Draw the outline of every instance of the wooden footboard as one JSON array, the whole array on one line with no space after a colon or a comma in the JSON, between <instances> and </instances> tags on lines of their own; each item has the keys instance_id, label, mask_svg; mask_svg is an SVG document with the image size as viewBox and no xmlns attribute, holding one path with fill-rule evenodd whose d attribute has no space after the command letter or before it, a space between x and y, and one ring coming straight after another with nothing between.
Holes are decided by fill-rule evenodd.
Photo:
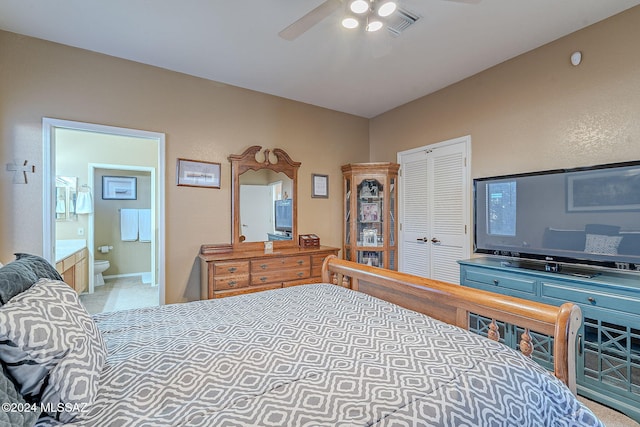
<instances>
[{"instance_id":1,"label":"wooden footboard","mask_svg":"<svg viewBox=\"0 0 640 427\"><path fill-rule=\"evenodd\" d=\"M325 259L322 271L323 281L350 288L396 304L468 330L469 326L469 314L474 313L498 321L502 321L525 329L520 346L524 354L531 355L531 341L527 342L529 330L554 337L553 355L554 363L554 374L576 394L576 377L575 357L577 333L581 323L582 315L579 307L571 303L565 303L559 307L460 286L384 269L364 265L340 259L333 255ZM496 327L490 334L490 338L498 340Z\"/></svg>"}]
</instances>

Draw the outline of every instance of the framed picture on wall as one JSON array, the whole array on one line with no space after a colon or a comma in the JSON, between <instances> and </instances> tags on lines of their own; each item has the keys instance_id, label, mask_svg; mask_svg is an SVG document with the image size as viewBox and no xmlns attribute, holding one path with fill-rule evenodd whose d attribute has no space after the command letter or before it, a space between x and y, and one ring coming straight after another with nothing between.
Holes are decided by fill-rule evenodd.
<instances>
[{"instance_id":1,"label":"framed picture on wall","mask_svg":"<svg viewBox=\"0 0 640 427\"><path fill-rule=\"evenodd\" d=\"M137 177L117 176L102 176L102 200L137 200Z\"/></svg>"},{"instance_id":2,"label":"framed picture on wall","mask_svg":"<svg viewBox=\"0 0 640 427\"><path fill-rule=\"evenodd\" d=\"M328 175L312 174L312 198L328 198L329 193L328 192Z\"/></svg>"},{"instance_id":3,"label":"framed picture on wall","mask_svg":"<svg viewBox=\"0 0 640 427\"><path fill-rule=\"evenodd\" d=\"M220 185L221 167L220 163L209 162L184 159L179 158L177 161L176 171L177 183L178 186L186 186L197 187L214 188L219 189Z\"/></svg>"}]
</instances>

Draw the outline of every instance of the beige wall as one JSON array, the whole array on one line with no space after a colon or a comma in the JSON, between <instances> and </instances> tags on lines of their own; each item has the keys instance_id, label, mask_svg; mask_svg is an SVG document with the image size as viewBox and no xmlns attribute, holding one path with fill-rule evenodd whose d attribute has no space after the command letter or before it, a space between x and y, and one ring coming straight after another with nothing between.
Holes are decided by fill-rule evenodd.
<instances>
[{"instance_id":1,"label":"beige wall","mask_svg":"<svg viewBox=\"0 0 640 427\"><path fill-rule=\"evenodd\" d=\"M141 173L126 171L95 169L92 192L95 210L94 216L95 244L88 249L96 259L105 259L110 261L110 267L103 275L131 274L151 271L151 245L146 242L122 242L119 236L119 208L150 208L151 198L150 172ZM89 183L89 164L115 165L133 167L158 168L157 141L148 139L104 134L59 128L55 130L56 171L57 175L78 176L80 186ZM137 176L137 200L102 200L102 175ZM78 215L78 221L56 222L56 239L68 239L89 238L88 215ZM103 245L113 246L114 250L107 254L98 253L96 248ZM81 226L85 231L85 236L78 236L77 230Z\"/></svg>"},{"instance_id":2,"label":"beige wall","mask_svg":"<svg viewBox=\"0 0 640 427\"><path fill-rule=\"evenodd\" d=\"M640 159L640 56L637 45L640 38L640 6L625 12L487 70L433 94L404 105L370 120L370 161L396 161L396 152L470 134L472 141L472 177L479 177L521 172L579 166ZM583 63L576 67L570 65L569 55L577 49L583 52Z\"/></svg>"},{"instance_id":3,"label":"beige wall","mask_svg":"<svg viewBox=\"0 0 640 427\"><path fill-rule=\"evenodd\" d=\"M0 31L0 157L3 162L28 160L38 168L27 186L10 184L11 174L0 173L1 223L0 260L7 262L16 250L41 253L42 235L42 116L162 132L167 134L167 260L167 302L174 302L197 298L197 267L194 263L200 244L230 241L229 153L240 153L250 145L283 148L302 165L299 175L299 232L320 234L323 244L341 245L341 165L349 162L376 161L396 161L396 152L464 135L472 136L472 177L619 161L640 159L640 59L635 42L640 39L640 6L626 12L523 55L463 81L367 121L360 118L127 61ZM222 190L175 187L175 159L181 157L222 163ZM311 199L311 173L330 175L330 199ZM570 66L569 55L577 49L583 51L583 63L577 67Z\"/></svg>"},{"instance_id":4,"label":"beige wall","mask_svg":"<svg viewBox=\"0 0 640 427\"><path fill-rule=\"evenodd\" d=\"M122 241L120 231L120 209L151 209L151 178L149 172L111 169L96 169L94 183L96 196L94 200L95 212L95 247L91 249L97 259L110 261L110 268L103 273L104 276L134 274L138 273L151 272L151 242ZM135 177L137 186L137 198L133 200L102 200L102 176L120 176ZM112 250L105 254L96 250L98 246L113 246Z\"/></svg>"},{"instance_id":5,"label":"beige wall","mask_svg":"<svg viewBox=\"0 0 640 427\"><path fill-rule=\"evenodd\" d=\"M199 298L197 254L202 243L229 243L231 234L230 201L230 168L227 155L241 153L251 145L285 149L294 160L303 162L299 172L299 232L319 234L324 245L340 246L341 190L341 164L366 161L368 157L368 120L353 116L104 55L0 31L0 156L2 169L7 162L28 160L37 166L27 185L11 184L12 174L0 172L0 261L11 261L13 252L22 251L42 254L42 118L47 117L166 133L166 302L176 302ZM178 157L222 163L221 190L175 186L175 162ZM329 199L311 198L311 173L329 174L331 194Z\"/></svg>"},{"instance_id":6,"label":"beige wall","mask_svg":"<svg viewBox=\"0 0 640 427\"><path fill-rule=\"evenodd\" d=\"M135 138L73 130L69 129L56 128L54 132L55 146L56 174L63 176L73 176L78 178L78 188L88 184L89 164L109 164L157 168L157 145L156 141L143 138ZM78 227L88 231L88 215L77 215L74 221L56 221L56 239L77 239L88 238L87 233L83 236L78 236ZM91 191L94 201L98 202L96 196L101 197L94 187ZM100 228L100 224L96 224L96 229ZM96 248L88 248L93 252Z\"/></svg>"}]
</instances>

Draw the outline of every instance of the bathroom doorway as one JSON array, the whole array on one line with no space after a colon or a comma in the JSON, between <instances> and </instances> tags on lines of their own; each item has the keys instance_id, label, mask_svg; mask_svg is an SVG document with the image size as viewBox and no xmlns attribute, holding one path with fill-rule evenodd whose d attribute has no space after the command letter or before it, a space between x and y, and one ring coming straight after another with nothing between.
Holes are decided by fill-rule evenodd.
<instances>
[{"instance_id":1,"label":"bathroom doorway","mask_svg":"<svg viewBox=\"0 0 640 427\"><path fill-rule=\"evenodd\" d=\"M43 118L45 160L44 165L44 220L43 255L52 262L57 261L56 244L62 241L85 241L88 252L88 270L89 288L84 297L95 296L99 287L102 294L106 287L96 286L95 280L96 274L94 261L109 257L115 253L104 249L105 246L119 248L117 252L128 252L128 257L145 259L139 266L124 266L128 261L107 269L103 275L121 283L137 281L153 288L151 294L155 305L164 303L164 271L161 267L164 263L164 134L99 125ZM96 241L96 220L101 214L95 210L105 208L133 209L146 212L147 236L123 249L119 241L112 240L117 236L102 237ZM92 208L76 215L77 221L63 224L62 229L55 218L55 209L52 190L56 175L78 176L78 191L91 193ZM149 198L145 201L139 200L103 200L102 179L96 180L96 170L102 170L101 175L123 176L126 180L144 183L139 194ZM131 306L113 303L113 297L112 302L104 305L108 310L117 309L135 308L135 303ZM131 296L121 295L121 301L132 301ZM109 220L119 227L120 217ZM96 270L103 269L101 264ZM120 253L120 257L127 255Z\"/></svg>"}]
</instances>

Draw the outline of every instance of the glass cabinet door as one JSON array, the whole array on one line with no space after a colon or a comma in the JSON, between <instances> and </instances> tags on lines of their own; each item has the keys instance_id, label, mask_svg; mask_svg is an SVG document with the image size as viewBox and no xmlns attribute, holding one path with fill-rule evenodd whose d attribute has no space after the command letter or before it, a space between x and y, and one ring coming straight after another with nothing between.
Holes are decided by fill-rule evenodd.
<instances>
[{"instance_id":1,"label":"glass cabinet door","mask_svg":"<svg viewBox=\"0 0 640 427\"><path fill-rule=\"evenodd\" d=\"M351 220L351 179L345 179L345 201L344 210L345 214L344 231L344 242L345 246L349 246L351 243L351 228L350 224ZM350 259L349 257L345 259Z\"/></svg>"},{"instance_id":2,"label":"glass cabinet door","mask_svg":"<svg viewBox=\"0 0 640 427\"><path fill-rule=\"evenodd\" d=\"M396 238L397 234L395 217L397 208L396 191L397 173L399 165L392 163L362 163L343 166L344 184L344 209L345 214L344 237L344 258L352 261L377 267L397 269L397 257Z\"/></svg>"}]
</instances>

